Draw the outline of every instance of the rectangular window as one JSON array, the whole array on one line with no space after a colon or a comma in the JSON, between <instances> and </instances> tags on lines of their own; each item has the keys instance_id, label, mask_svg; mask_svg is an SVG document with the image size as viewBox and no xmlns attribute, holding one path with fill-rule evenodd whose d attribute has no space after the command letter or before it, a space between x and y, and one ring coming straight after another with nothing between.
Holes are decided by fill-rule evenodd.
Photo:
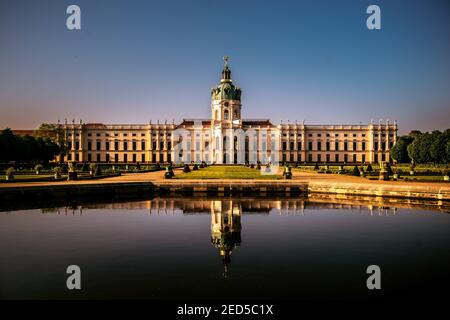
<instances>
[{"instance_id":1,"label":"rectangular window","mask_svg":"<svg viewBox=\"0 0 450 320\"><path fill-rule=\"evenodd\" d=\"M145 150L145 141L142 141L141 144L141 150Z\"/></svg>"},{"instance_id":2,"label":"rectangular window","mask_svg":"<svg viewBox=\"0 0 450 320\"><path fill-rule=\"evenodd\" d=\"M156 141L153 141L152 144L152 150L155 150L156 148Z\"/></svg>"},{"instance_id":3,"label":"rectangular window","mask_svg":"<svg viewBox=\"0 0 450 320\"><path fill-rule=\"evenodd\" d=\"M374 142L374 150L378 150L378 142ZM376 162L377 162L377 161L376 160Z\"/></svg>"},{"instance_id":4,"label":"rectangular window","mask_svg":"<svg viewBox=\"0 0 450 320\"><path fill-rule=\"evenodd\" d=\"M357 142L354 141L353 144L353 149L354 151L357 150Z\"/></svg>"},{"instance_id":5,"label":"rectangular window","mask_svg":"<svg viewBox=\"0 0 450 320\"><path fill-rule=\"evenodd\" d=\"M330 143L328 140L326 143L326 151L330 151Z\"/></svg>"},{"instance_id":6,"label":"rectangular window","mask_svg":"<svg viewBox=\"0 0 450 320\"><path fill-rule=\"evenodd\" d=\"M88 162L89 162L93 161L91 159L91 155L89 152L88 157Z\"/></svg>"},{"instance_id":7,"label":"rectangular window","mask_svg":"<svg viewBox=\"0 0 450 320\"><path fill-rule=\"evenodd\" d=\"M92 145L91 141L88 141L87 148L88 150L92 150Z\"/></svg>"},{"instance_id":8,"label":"rectangular window","mask_svg":"<svg viewBox=\"0 0 450 320\"><path fill-rule=\"evenodd\" d=\"M126 162L124 163L128 162L127 156L126 152L123 156L123 162Z\"/></svg>"},{"instance_id":9,"label":"rectangular window","mask_svg":"<svg viewBox=\"0 0 450 320\"><path fill-rule=\"evenodd\" d=\"M344 151L347 151L348 149L348 142L344 142Z\"/></svg>"},{"instance_id":10,"label":"rectangular window","mask_svg":"<svg viewBox=\"0 0 450 320\"><path fill-rule=\"evenodd\" d=\"M131 162L136 163L137 162L137 158L136 154L133 154L132 157L133 161Z\"/></svg>"},{"instance_id":11,"label":"rectangular window","mask_svg":"<svg viewBox=\"0 0 450 320\"><path fill-rule=\"evenodd\" d=\"M353 162L356 163L357 161L357 155L355 154L353 154Z\"/></svg>"},{"instance_id":12,"label":"rectangular window","mask_svg":"<svg viewBox=\"0 0 450 320\"><path fill-rule=\"evenodd\" d=\"M110 142L108 141L106 141L105 149L108 150L110 149Z\"/></svg>"},{"instance_id":13,"label":"rectangular window","mask_svg":"<svg viewBox=\"0 0 450 320\"><path fill-rule=\"evenodd\" d=\"M348 161L348 155L346 154L344 154L344 162L347 163Z\"/></svg>"},{"instance_id":14,"label":"rectangular window","mask_svg":"<svg viewBox=\"0 0 450 320\"><path fill-rule=\"evenodd\" d=\"M308 157L308 161L310 162L314 161L312 159L312 154L309 154Z\"/></svg>"},{"instance_id":15,"label":"rectangular window","mask_svg":"<svg viewBox=\"0 0 450 320\"><path fill-rule=\"evenodd\" d=\"M117 164L118 160L118 154L115 154L115 161Z\"/></svg>"},{"instance_id":16,"label":"rectangular window","mask_svg":"<svg viewBox=\"0 0 450 320\"><path fill-rule=\"evenodd\" d=\"M283 151L287 150L287 145L286 141L283 141L283 145L282 143L283 149L282 148Z\"/></svg>"},{"instance_id":17,"label":"rectangular window","mask_svg":"<svg viewBox=\"0 0 450 320\"><path fill-rule=\"evenodd\" d=\"M382 142L382 150L386 150L386 143L384 142ZM384 160L383 159L383 161L384 161Z\"/></svg>"},{"instance_id":18,"label":"rectangular window","mask_svg":"<svg viewBox=\"0 0 450 320\"><path fill-rule=\"evenodd\" d=\"M101 154L99 153L97 153L97 162L101 162Z\"/></svg>"},{"instance_id":19,"label":"rectangular window","mask_svg":"<svg viewBox=\"0 0 450 320\"><path fill-rule=\"evenodd\" d=\"M338 163L339 161L339 156L337 153L335 156L335 162Z\"/></svg>"},{"instance_id":20,"label":"rectangular window","mask_svg":"<svg viewBox=\"0 0 450 320\"><path fill-rule=\"evenodd\" d=\"M123 150L127 151L128 147L128 145L127 141L123 141Z\"/></svg>"},{"instance_id":21,"label":"rectangular window","mask_svg":"<svg viewBox=\"0 0 450 320\"><path fill-rule=\"evenodd\" d=\"M168 141L167 144L167 149L170 150L172 149L171 142L172 141ZM207 144L208 142L205 143L205 144L207 148Z\"/></svg>"},{"instance_id":22,"label":"rectangular window","mask_svg":"<svg viewBox=\"0 0 450 320\"><path fill-rule=\"evenodd\" d=\"M339 149L339 142L336 141L335 144L335 150L338 151Z\"/></svg>"},{"instance_id":23,"label":"rectangular window","mask_svg":"<svg viewBox=\"0 0 450 320\"><path fill-rule=\"evenodd\" d=\"M164 158L163 153L160 153L159 158L159 162L163 163L164 162Z\"/></svg>"},{"instance_id":24,"label":"rectangular window","mask_svg":"<svg viewBox=\"0 0 450 320\"><path fill-rule=\"evenodd\" d=\"M366 144L363 140L362 145L362 149L363 151L366 150Z\"/></svg>"},{"instance_id":25,"label":"rectangular window","mask_svg":"<svg viewBox=\"0 0 450 320\"><path fill-rule=\"evenodd\" d=\"M96 144L96 150L101 150L101 141L97 141Z\"/></svg>"},{"instance_id":26,"label":"rectangular window","mask_svg":"<svg viewBox=\"0 0 450 320\"><path fill-rule=\"evenodd\" d=\"M330 162L330 154L326 154L326 161L327 163Z\"/></svg>"},{"instance_id":27,"label":"rectangular window","mask_svg":"<svg viewBox=\"0 0 450 320\"><path fill-rule=\"evenodd\" d=\"M164 150L164 142L162 141L160 141L160 150Z\"/></svg>"},{"instance_id":28,"label":"rectangular window","mask_svg":"<svg viewBox=\"0 0 450 320\"><path fill-rule=\"evenodd\" d=\"M114 150L118 151L119 149L119 143L120 142L116 141L114 143Z\"/></svg>"},{"instance_id":29,"label":"rectangular window","mask_svg":"<svg viewBox=\"0 0 450 320\"><path fill-rule=\"evenodd\" d=\"M135 151L137 150L137 145L136 141L133 141L132 144L132 150Z\"/></svg>"},{"instance_id":30,"label":"rectangular window","mask_svg":"<svg viewBox=\"0 0 450 320\"><path fill-rule=\"evenodd\" d=\"M322 147L321 149L321 141L318 141L317 144L317 150L320 151L321 151Z\"/></svg>"},{"instance_id":31,"label":"rectangular window","mask_svg":"<svg viewBox=\"0 0 450 320\"><path fill-rule=\"evenodd\" d=\"M75 148L77 150L79 150L80 145L79 141L76 141Z\"/></svg>"},{"instance_id":32,"label":"rectangular window","mask_svg":"<svg viewBox=\"0 0 450 320\"><path fill-rule=\"evenodd\" d=\"M301 151L299 150L303 149L301 147L301 141L298 141L297 144L297 150Z\"/></svg>"},{"instance_id":33,"label":"rectangular window","mask_svg":"<svg viewBox=\"0 0 450 320\"><path fill-rule=\"evenodd\" d=\"M362 162L365 163L365 154L362 154Z\"/></svg>"},{"instance_id":34,"label":"rectangular window","mask_svg":"<svg viewBox=\"0 0 450 320\"><path fill-rule=\"evenodd\" d=\"M317 161L320 162L321 162L321 154L318 154L317 157Z\"/></svg>"},{"instance_id":35,"label":"rectangular window","mask_svg":"<svg viewBox=\"0 0 450 320\"><path fill-rule=\"evenodd\" d=\"M312 143L310 140L308 143L308 149L309 151L313 150Z\"/></svg>"},{"instance_id":36,"label":"rectangular window","mask_svg":"<svg viewBox=\"0 0 450 320\"><path fill-rule=\"evenodd\" d=\"M106 162L109 162L110 161L110 157L109 154L106 154Z\"/></svg>"},{"instance_id":37,"label":"rectangular window","mask_svg":"<svg viewBox=\"0 0 450 320\"><path fill-rule=\"evenodd\" d=\"M144 164L145 160L145 154L141 154L141 162L143 162Z\"/></svg>"},{"instance_id":38,"label":"rectangular window","mask_svg":"<svg viewBox=\"0 0 450 320\"><path fill-rule=\"evenodd\" d=\"M290 143L290 150L294 150L294 143L292 140Z\"/></svg>"}]
</instances>

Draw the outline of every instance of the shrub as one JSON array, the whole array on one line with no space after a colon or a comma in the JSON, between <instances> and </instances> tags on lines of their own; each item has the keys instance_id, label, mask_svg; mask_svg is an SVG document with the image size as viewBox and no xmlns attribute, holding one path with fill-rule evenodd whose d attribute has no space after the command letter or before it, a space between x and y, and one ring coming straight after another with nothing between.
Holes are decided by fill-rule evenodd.
<instances>
[{"instance_id":1,"label":"shrub","mask_svg":"<svg viewBox=\"0 0 450 320\"><path fill-rule=\"evenodd\" d=\"M184 168L183 169L184 174L185 173L189 173L191 171L188 164L185 164Z\"/></svg>"},{"instance_id":2,"label":"shrub","mask_svg":"<svg viewBox=\"0 0 450 320\"><path fill-rule=\"evenodd\" d=\"M89 166L90 172L91 170L93 174L96 170L97 168L98 167L96 163L90 163ZM84 169L83 171L85 171ZM86 170L87 172L87 169Z\"/></svg>"},{"instance_id":3,"label":"shrub","mask_svg":"<svg viewBox=\"0 0 450 320\"><path fill-rule=\"evenodd\" d=\"M90 168L92 171L92 167L90 167L94 164L93 163L89 164L89 168L88 165L86 162L84 162L81 169L82 172L85 172L89 171Z\"/></svg>"},{"instance_id":4,"label":"shrub","mask_svg":"<svg viewBox=\"0 0 450 320\"><path fill-rule=\"evenodd\" d=\"M315 171L319 170L319 167L317 162L316 161L314 168Z\"/></svg>"},{"instance_id":5,"label":"shrub","mask_svg":"<svg viewBox=\"0 0 450 320\"><path fill-rule=\"evenodd\" d=\"M141 170L141 167L139 162L137 162L136 165L136 170L139 171Z\"/></svg>"},{"instance_id":6,"label":"shrub","mask_svg":"<svg viewBox=\"0 0 450 320\"><path fill-rule=\"evenodd\" d=\"M36 173L36 174L40 174L41 170L42 172L43 166L41 164L37 164L34 168L34 169Z\"/></svg>"},{"instance_id":7,"label":"shrub","mask_svg":"<svg viewBox=\"0 0 450 320\"><path fill-rule=\"evenodd\" d=\"M199 169L197 164L194 164L192 171L193 170L198 170Z\"/></svg>"},{"instance_id":8,"label":"shrub","mask_svg":"<svg viewBox=\"0 0 450 320\"><path fill-rule=\"evenodd\" d=\"M62 173L67 173L68 171L67 164L63 163L62 165L61 163L61 169Z\"/></svg>"},{"instance_id":9,"label":"shrub","mask_svg":"<svg viewBox=\"0 0 450 320\"><path fill-rule=\"evenodd\" d=\"M360 172L358 167L355 165L352 172L352 175L356 176L360 176Z\"/></svg>"},{"instance_id":10,"label":"shrub","mask_svg":"<svg viewBox=\"0 0 450 320\"><path fill-rule=\"evenodd\" d=\"M103 174L102 173L101 166L96 166L94 173L95 176L99 176Z\"/></svg>"},{"instance_id":11,"label":"shrub","mask_svg":"<svg viewBox=\"0 0 450 320\"><path fill-rule=\"evenodd\" d=\"M15 169L13 167L9 167L6 171L6 175L7 179L13 179L14 177Z\"/></svg>"},{"instance_id":12,"label":"shrub","mask_svg":"<svg viewBox=\"0 0 450 320\"><path fill-rule=\"evenodd\" d=\"M370 163L369 163L366 169L367 172L373 172L373 169Z\"/></svg>"},{"instance_id":13,"label":"shrub","mask_svg":"<svg viewBox=\"0 0 450 320\"><path fill-rule=\"evenodd\" d=\"M53 172L57 175L61 175L62 172L62 168L57 166L53 168Z\"/></svg>"}]
</instances>

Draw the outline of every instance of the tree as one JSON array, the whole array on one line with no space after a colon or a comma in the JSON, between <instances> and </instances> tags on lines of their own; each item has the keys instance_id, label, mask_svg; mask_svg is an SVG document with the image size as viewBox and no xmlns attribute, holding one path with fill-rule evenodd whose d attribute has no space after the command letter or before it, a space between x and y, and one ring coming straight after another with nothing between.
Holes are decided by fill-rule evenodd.
<instances>
[{"instance_id":1,"label":"tree","mask_svg":"<svg viewBox=\"0 0 450 320\"><path fill-rule=\"evenodd\" d=\"M446 161L445 161L447 164L450 163L450 140L449 140L446 145Z\"/></svg>"},{"instance_id":2,"label":"tree","mask_svg":"<svg viewBox=\"0 0 450 320\"><path fill-rule=\"evenodd\" d=\"M54 124L42 123L39 128L38 133L39 136L43 138L51 141L57 144L59 149L59 153L62 157L62 158L66 155L68 150L67 143L64 130L59 124Z\"/></svg>"},{"instance_id":3,"label":"tree","mask_svg":"<svg viewBox=\"0 0 450 320\"><path fill-rule=\"evenodd\" d=\"M432 157L430 152L431 146L435 140L439 136L440 132L436 131L430 134L428 132L421 135L415 137L414 141L407 147L409 157L416 163L427 163L434 162L436 159Z\"/></svg>"},{"instance_id":4,"label":"tree","mask_svg":"<svg viewBox=\"0 0 450 320\"><path fill-rule=\"evenodd\" d=\"M400 137L392 148L390 154L392 159L398 162L399 163L408 163L412 160L411 159L408 154L407 148L409 144L413 142L414 138L408 135L409 136L406 136Z\"/></svg>"}]
</instances>

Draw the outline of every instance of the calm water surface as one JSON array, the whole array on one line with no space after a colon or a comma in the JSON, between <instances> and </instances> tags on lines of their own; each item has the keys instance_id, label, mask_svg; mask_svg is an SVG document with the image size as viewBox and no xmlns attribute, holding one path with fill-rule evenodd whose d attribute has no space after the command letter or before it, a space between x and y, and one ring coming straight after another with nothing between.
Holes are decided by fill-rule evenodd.
<instances>
[{"instance_id":1,"label":"calm water surface","mask_svg":"<svg viewBox=\"0 0 450 320\"><path fill-rule=\"evenodd\" d=\"M150 200L100 204L85 203L50 208L12 210L0 212L0 299L69 299L114 298L166 299L209 298L213 299L244 298L323 299L372 298L374 293L366 288L366 267L375 264L380 266L382 273L382 291L378 295L391 298L400 295L432 295L449 285L447 275L450 269L450 216L447 209L437 206L428 208L399 204L385 204L371 200L320 199L220 198L159 198ZM66 289L66 267L74 264L80 266L82 271L82 291L70 291Z\"/></svg>"}]
</instances>

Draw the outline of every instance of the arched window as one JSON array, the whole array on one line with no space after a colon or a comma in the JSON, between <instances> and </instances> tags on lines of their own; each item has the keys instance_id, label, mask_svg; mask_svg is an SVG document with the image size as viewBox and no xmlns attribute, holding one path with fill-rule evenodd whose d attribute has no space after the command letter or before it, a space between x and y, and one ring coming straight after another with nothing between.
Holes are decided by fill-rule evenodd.
<instances>
[{"instance_id":1,"label":"arched window","mask_svg":"<svg viewBox=\"0 0 450 320\"><path fill-rule=\"evenodd\" d=\"M237 110L234 110L233 120L234 119L238 119L238 115Z\"/></svg>"},{"instance_id":2,"label":"arched window","mask_svg":"<svg viewBox=\"0 0 450 320\"><path fill-rule=\"evenodd\" d=\"M225 110L224 113L224 120L228 120L229 118L229 114L228 110Z\"/></svg>"},{"instance_id":3,"label":"arched window","mask_svg":"<svg viewBox=\"0 0 450 320\"><path fill-rule=\"evenodd\" d=\"M215 118L213 119L218 120L218 110L215 110Z\"/></svg>"}]
</instances>

